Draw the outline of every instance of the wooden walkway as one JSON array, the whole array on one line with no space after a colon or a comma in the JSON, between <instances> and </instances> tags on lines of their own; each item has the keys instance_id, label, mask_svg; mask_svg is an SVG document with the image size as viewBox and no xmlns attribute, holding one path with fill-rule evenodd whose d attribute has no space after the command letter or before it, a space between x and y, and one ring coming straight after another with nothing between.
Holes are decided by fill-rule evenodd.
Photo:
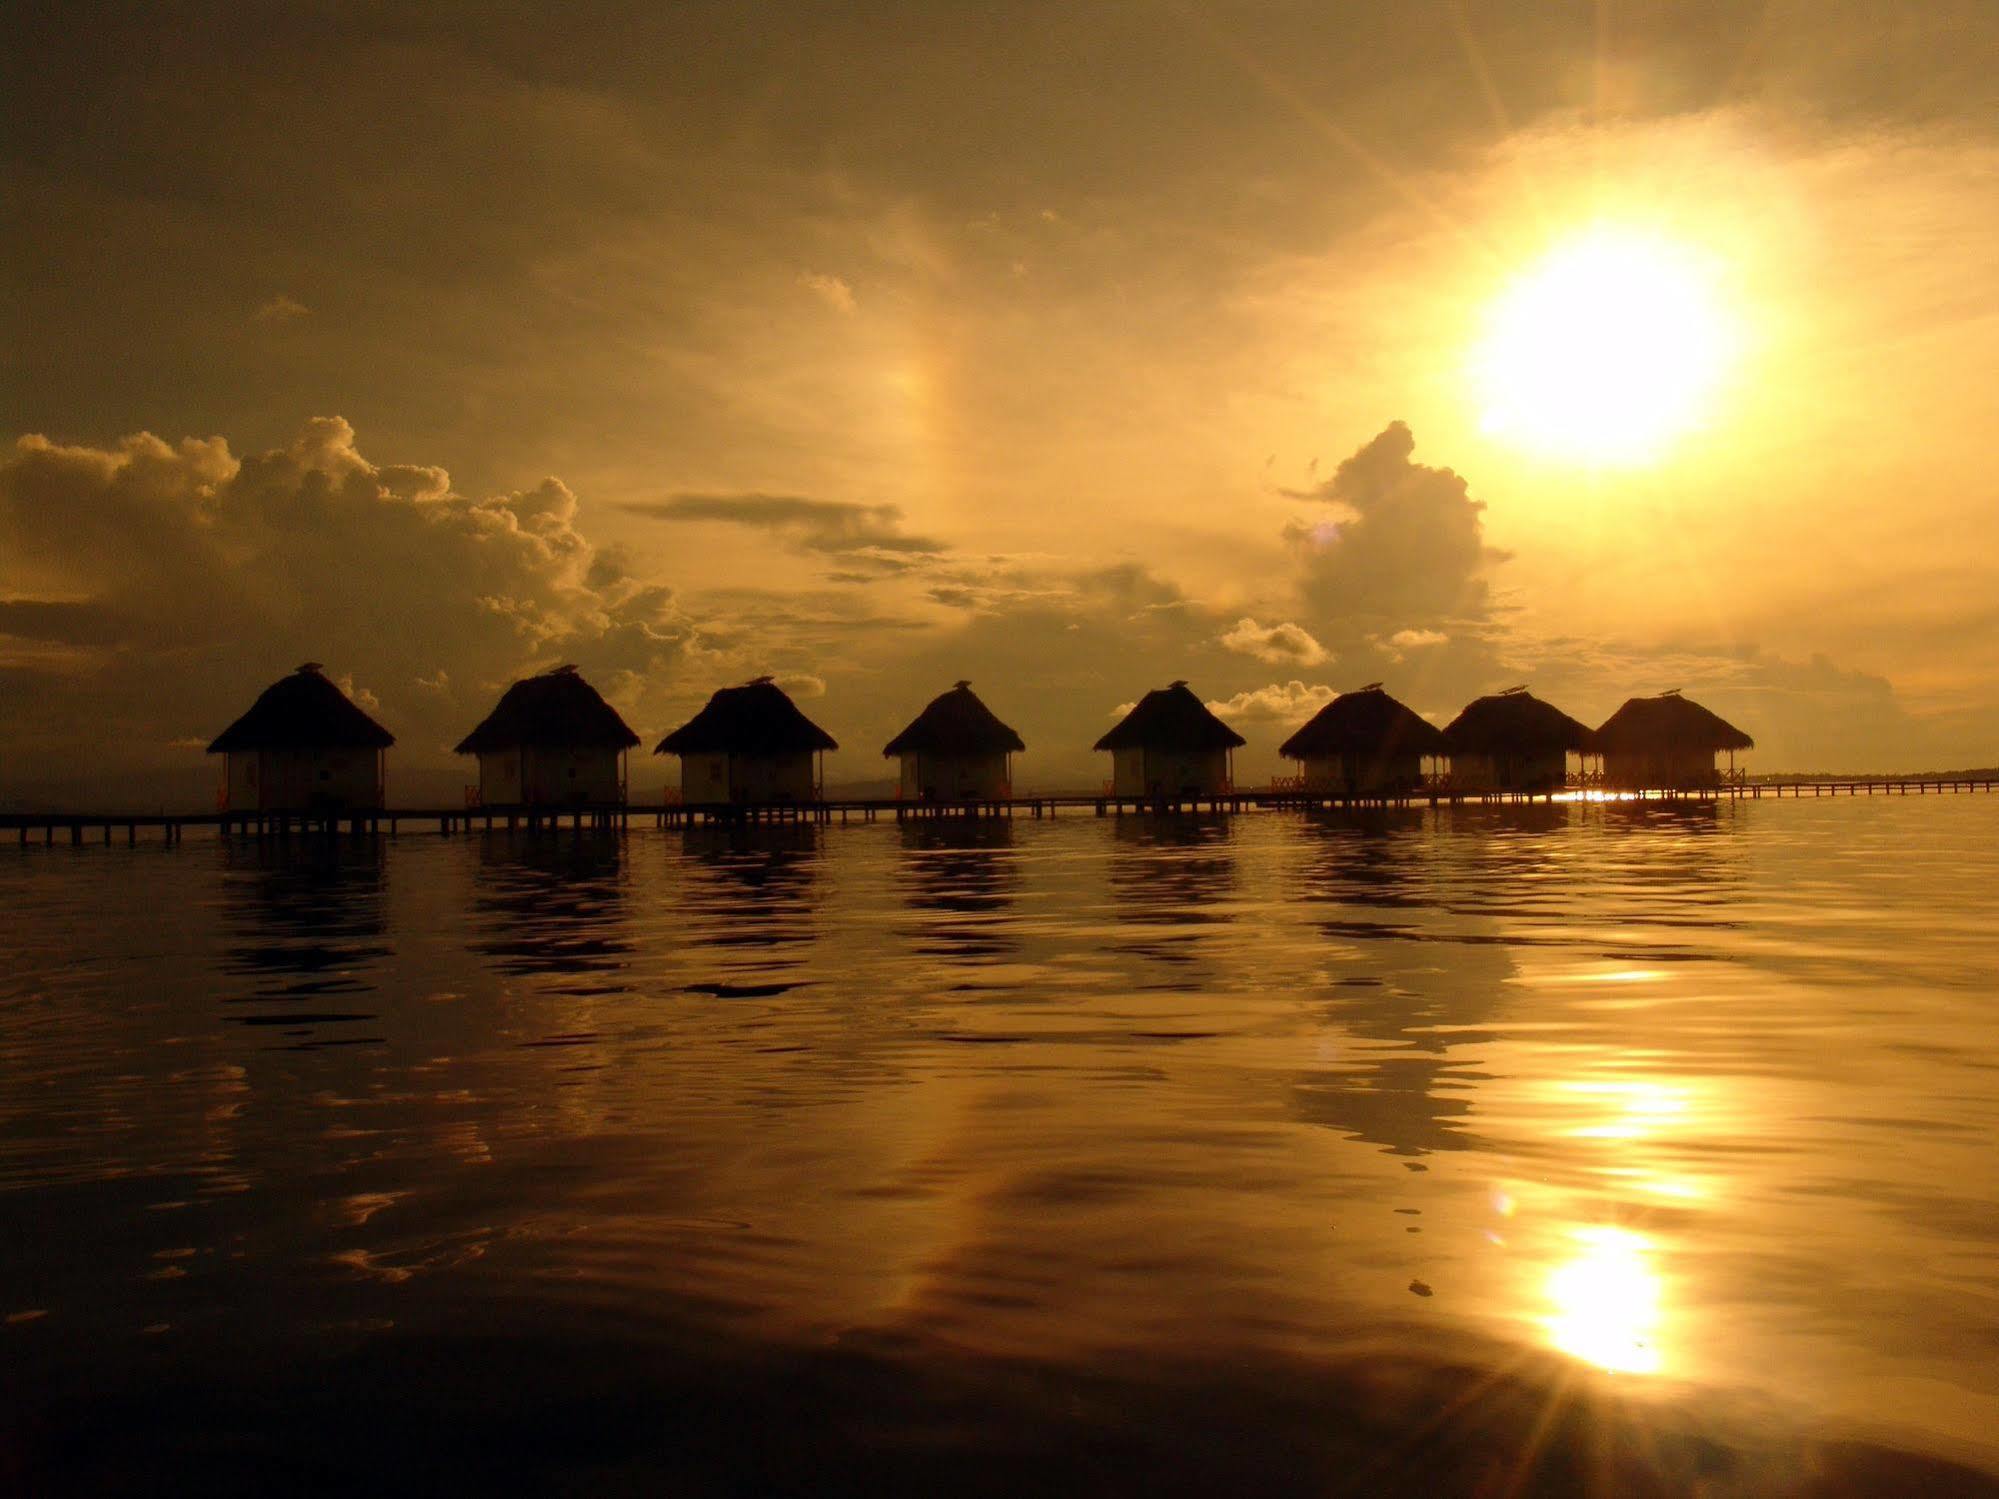
<instances>
[{"instance_id":1,"label":"wooden walkway","mask_svg":"<svg viewBox=\"0 0 1999 1499\"><path fill-rule=\"evenodd\" d=\"M1397 796L1349 797L1285 787L1167 800L1105 794L1062 794L947 803L865 798L767 805L713 804L600 804L570 808L482 806L277 814L209 813L0 812L0 841L22 847L141 841L181 842L188 828L214 829L220 838L375 837L422 829L445 835L479 831L623 830L650 822L655 827L991 819L1055 817L1061 811L1093 813L1097 817L1239 813L1247 811L1330 811L1364 807L1423 807L1541 803L1570 799L1680 803L1773 799L1971 793L1999 791L1996 779L1912 777L1751 782L1684 790L1605 792L1597 788L1572 788L1555 792L1459 791L1440 785Z\"/></svg>"}]
</instances>

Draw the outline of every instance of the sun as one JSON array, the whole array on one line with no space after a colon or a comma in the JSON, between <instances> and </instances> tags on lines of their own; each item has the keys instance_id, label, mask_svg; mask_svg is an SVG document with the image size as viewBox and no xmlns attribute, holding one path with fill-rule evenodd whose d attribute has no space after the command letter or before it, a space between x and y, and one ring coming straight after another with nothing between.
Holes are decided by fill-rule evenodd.
<instances>
[{"instance_id":1,"label":"sun","mask_svg":"<svg viewBox=\"0 0 1999 1499\"><path fill-rule=\"evenodd\" d=\"M1544 456L1606 467L1652 463L1705 424L1739 349L1737 321L1727 305L1714 264L1694 247L1651 232L1601 224L1562 243L1504 288L1493 303L1471 366L1486 431Z\"/></svg>"}]
</instances>

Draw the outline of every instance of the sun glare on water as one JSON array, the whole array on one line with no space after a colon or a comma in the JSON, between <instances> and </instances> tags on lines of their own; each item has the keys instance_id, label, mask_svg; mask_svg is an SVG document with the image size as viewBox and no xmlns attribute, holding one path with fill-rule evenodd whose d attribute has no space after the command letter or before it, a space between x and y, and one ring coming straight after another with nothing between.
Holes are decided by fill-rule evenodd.
<instances>
[{"instance_id":1,"label":"sun glare on water","mask_svg":"<svg viewBox=\"0 0 1999 1499\"><path fill-rule=\"evenodd\" d=\"M1650 1243L1640 1235L1610 1226L1575 1229L1576 1252L1550 1273L1546 1289L1552 1312L1546 1321L1552 1345L1589 1364L1613 1373L1654 1374L1662 1368L1658 1337L1662 1316L1659 1278L1649 1262Z\"/></svg>"},{"instance_id":2,"label":"sun glare on water","mask_svg":"<svg viewBox=\"0 0 1999 1499\"><path fill-rule=\"evenodd\" d=\"M1493 304L1472 364L1485 430L1532 451L1597 467L1650 463L1703 424L1737 351L1736 329L1709 266L1694 248L1651 233L1601 225L1559 246L1508 285Z\"/></svg>"}]
</instances>

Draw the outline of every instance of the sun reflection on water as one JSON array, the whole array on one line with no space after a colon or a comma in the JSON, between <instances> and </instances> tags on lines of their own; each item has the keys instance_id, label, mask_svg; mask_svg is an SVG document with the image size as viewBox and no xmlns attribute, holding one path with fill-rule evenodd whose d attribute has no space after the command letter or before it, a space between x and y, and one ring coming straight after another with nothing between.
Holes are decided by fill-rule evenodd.
<instances>
[{"instance_id":1,"label":"sun reflection on water","mask_svg":"<svg viewBox=\"0 0 1999 1499\"><path fill-rule=\"evenodd\" d=\"M1663 1367L1658 1335L1662 1321L1661 1279L1650 1260L1651 1243L1643 1235L1611 1226L1589 1226L1570 1231L1579 1250L1551 1271L1545 1288L1551 1311L1545 1322L1551 1342L1559 1351L1614 1373L1655 1374Z\"/></svg>"},{"instance_id":2,"label":"sun reflection on water","mask_svg":"<svg viewBox=\"0 0 1999 1499\"><path fill-rule=\"evenodd\" d=\"M1618 1111L1609 1118L1571 1130L1572 1138L1635 1141L1649 1138L1667 1125L1681 1122L1690 1110L1687 1088L1647 1081L1622 1079L1568 1083L1570 1092L1600 1099Z\"/></svg>"}]
</instances>

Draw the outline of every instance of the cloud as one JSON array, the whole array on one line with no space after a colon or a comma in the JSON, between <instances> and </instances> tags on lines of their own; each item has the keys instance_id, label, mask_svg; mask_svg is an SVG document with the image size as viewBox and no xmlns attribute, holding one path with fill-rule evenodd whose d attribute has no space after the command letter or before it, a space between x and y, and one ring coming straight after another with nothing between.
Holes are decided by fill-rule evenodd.
<instances>
[{"instance_id":1,"label":"cloud","mask_svg":"<svg viewBox=\"0 0 1999 1499\"><path fill-rule=\"evenodd\" d=\"M779 495L683 495L642 510L677 522L745 525L832 561L831 571L876 585L783 589L705 586L693 604L585 531L586 505L558 478L478 499L461 492L441 466L373 462L343 419L314 418L285 446L238 456L220 436L169 443L144 433L101 447L23 438L0 457L0 742L13 784L65 775L118 786L117 768L195 764L173 742L211 737L275 677L307 658L350 680L399 738L398 763L437 762L517 675L574 661L648 738L677 722L715 685L767 670L797 694L825 700L825 721L845 743L875 745L949 682L966 676L1030 744L1023 785L1093 786L1101 769L1089 747L1104 719L1149 689L1183 676L1251 738L1241 768L1274 751L1277 726L1299 723L1335 694L1302 673L1335 657L1353 683L1377 675L1418 711L1446 718L1473 695L1518 680L1593 723L1629 694L1681 686L1757 736L1756 764L1870 768L1921 763L1939 740L1881 676L1717 642L1611 642L1533 635L1491 604L1478 509L1454 474L1410 462L1406 433L1390 427L1313 496L1343 517L1336 540L1305 545L1292 572L1257 579L1268 592L1221 606L1135 559L1093 564L1037 554L965 554L904 531L899 510ZM1444 584L1414 576L1398 531L1404 506L1455 537ZM1360 609L1342 602L1360 553L1404 574ZM1970 763L1991 734L1970 719L1952 731Z\"/></svg>"},{"instance_id":2,"label":"cloud","mask_svg":"<svg viewBox=\"0 0 1999 1499\"><path fill-rule=\"evenodd\" d=\"M289 296L280 294L264 302L255 310L253 317L256 322L269 326L281 325L309 315L311 309Z\"/></svg>"},{"instance_id":3,"label":"cloud","mask_svg":"<svg viewBox=\"0 0 1999 1499\"><path fill-rule=\"evenodd\" d=\"M766 530L798 550L884 561L892 566L910 557L939 555L946 549L937 541L903 532L900 507L885 504L871 505L794 496L749 493L743 494L683 494L664 501L629 503L622 509L666 522L721 522Z\"/></svg>"},{"instance_id":4,"label":"cloud","mask_svg":"<svg viewBox=\"0 0 1999 1499\"><path fill-rule=\"evenodd\" d=\"M1406 628L1398 631L1388 637L1389 644L1400 650L1418 649L1447 643L1450 637L1444 632L1435 630Z\"/></svg>"},{"instance_id":5,"label":"cloud","mask_svg":"<svg viewBox=\"0 0 1999 1499\"><path fill-rule=\"evenodd\" d=\"M1241 692L1227 699L1207 702L1206 706L1219 717L1235 721L1264 721L1285 724L1302 723L1335 698L1336 692L1330 686L1306 684L1294 679L1286 683L1274 684Z\"/></svg>"},{"instance_id":6,"label":"cloud","mask_svg":"<svg viewBox=\"0 0 1999 1499\"><path fill-rule=\"evenodd\" d=\"M309 420L287 446L238 458L221 437L170 444L143 432L104 449L24 436L0 460L0 648L17 671L34 710L0 709L19 769L55 773L92 760L121 761L184 738L214 735L272 680L304 659L321 660L381 714L412 756L462 735L483 702L519 674L568 660L597 675L636 671L662 689L703 645L667 588L639 583L577 528L577 497L557 479L480 500L457 493L443 468L372 463L340 417Z\"/></svg>"},{"instance_id":7,"label":"cloud","mask_svg":"<svg viewBox=\"0 0 1999 1499\"><path fill-rule=\"evenodd\" d=\"M1219 637L1219 642L1224 648L1270 664L1317 665L1326 661L1329 654L1311 634L1296 624L1286 623L1264 626L1253 618L1244 617L1230 630Z\"/></svg>"},{"instance_id":8,"label":"cloud","mask_svg":"<svg viewBox=\"0 0 1999 1499\"><path fill-rule=\"evenodd\" d=\"M1733 722L1757 741L1745 757L1752 768L1791 768L1847 772L1907 770L1991 763L1999 722L1990 714L1961 723L1910 712L1887 677L1839 664L1820 652L1801 660L1765 651L1755 644L1676 640L1649 642L1561 637L1515 641L1510 659L1522 678L1531 678L1535 691L1589 722L1598 723L1627 698L1677 689Z\"/></svg>"},{"instance_id":9,"label":"cloud","mask_svg":"<svg viewBox=\"0 0 1999 1499\"><path fill-rule=\"evenodd\" d=\"M842 314L853 314L857 305L855 295L850 285L842 278L828 274L806 272L798 276L798 283L832 309Z\"/></svg>"},{"instance_id":10,"label":"cloud","mask_svg":"<svg viewBox=\"0 0 1999 1499\"><path fill-rule=\"evenodd\" d=\"M1414 463L1414 436L1406 424L1397 420L1339 465L1332 478L1306 496L1337 510L1331 526L1323 520L1294 527L1286 533L1305 563L1304 593L1328 614L1414 621L1414 628L1433 627L1439 621L1484 614L1490 601L1484 570L1502 555L1483 544L1482 504L1470 497L1466 481L1451 470Z\"/></svg>"},{"instance_id":11,"label":"cloud","mask_svg":"<svg viewBox=\"0 0 1999 1499\"><path fill-rule=\"evenodd\" d=\"M1491 689L1504 669L1497 643L1505 636L1488 576L1505 554L1485 544L1482 503L1472 497L1466 481L1452 470L1414 462L1415 439L1407 424L1394 420L1337 466L1324 483L1290 494L1319 506L1318 513L1292 520L1280 533L1298 563L1287 608L1310 637L1355 680L1396 678L1398 694L1420 707L1441 709Z\"/></svg>"},{"instance_id":12,"label":"cloud","mask_svg":"<svg viewBox=\"0 0 1999 1499\"><path fill-rule=\"evenodd\" d=\"M116 644L129 636L131 624L99 603L87 601L22 599L0 600L0 636L64 646L99 646Z\"/></svg>"}]
</instances>

